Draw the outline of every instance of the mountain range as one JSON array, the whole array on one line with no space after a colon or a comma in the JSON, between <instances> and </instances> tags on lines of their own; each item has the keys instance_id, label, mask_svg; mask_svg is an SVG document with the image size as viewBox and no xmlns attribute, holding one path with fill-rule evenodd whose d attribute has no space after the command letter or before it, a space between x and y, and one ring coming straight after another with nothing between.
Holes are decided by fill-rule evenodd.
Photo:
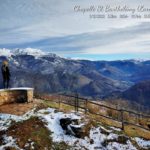
<instances>
[{"instance_id":1,"label":"mountain range","mask_svg":"<svg viewBox=\"0 0 150 150\"><path fill-rule=\"evenodd\" d=\"M30 87L34 87L36 93L67 93L78 92L82 96L91 97L95 99L105 98L110 95L116 93L123 93L120 95L124 98L130 99L131 96L127 96L129 92L133 90L135 85L145 80L150 80L150 60L127 60L105 61L101 61L79 60L69 59L60 57L55 54L45 52L38 49L27 48L25 49L15 49L11 50L7 49L0 49L0 64L3 60L8 59L11 73L11 87L21 87L25 86ZM0 88L2 88L2 78L0 73ZM147 100L146 101L141 100L144 105L146 104ZM136 101L140 103L140 99ZM134 94L136 95L136 91Z\"/></svg>"}]
</instances>

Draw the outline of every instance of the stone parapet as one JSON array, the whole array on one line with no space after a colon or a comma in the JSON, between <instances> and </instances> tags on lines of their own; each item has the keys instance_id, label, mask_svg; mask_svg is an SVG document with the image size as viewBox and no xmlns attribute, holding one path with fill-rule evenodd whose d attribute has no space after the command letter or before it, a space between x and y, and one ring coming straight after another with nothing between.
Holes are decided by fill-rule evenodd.
<instances>
[{"instance_id":1,"label":"stone parapet","mask_svg":"<svg viewBox=\"0 0 150 150\"><path fill-rule=\"evenodd\" d=\"M34 89L32 88L12 88L10 89L1 89L0 92L0 105L11 103L12 103L19 102L17 103L29 102L33 101L33 93Z\"/></svg>"}]
</instances>

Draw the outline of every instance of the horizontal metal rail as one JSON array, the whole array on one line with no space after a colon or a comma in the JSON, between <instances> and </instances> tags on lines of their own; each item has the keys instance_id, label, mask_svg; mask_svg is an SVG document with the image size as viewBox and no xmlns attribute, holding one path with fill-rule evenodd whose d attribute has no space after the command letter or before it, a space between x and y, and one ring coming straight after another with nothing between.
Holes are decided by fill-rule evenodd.
<instances>
[{"instance_id":1,"label":"horizontal metal rail","mask_svg":"<svg viewBox=\"0 0 150 150\"><path fill-rule=\"evenodd\" d=\"M139 113L132 111L123 109L119 109L111 107L101 104L91 101L85 98L80 97L72 95L62 94L57 95L45 96L46 97L45 101L49 101L50 103L50 101L58 103L61 103L75 107L76 106L81 109L83 109L88 112L92 114L101 116L102 117L116 121L122 123L122 126L124 126L124 124L129 124L146 130L150 131L150 129L144 127L140 125L135 124L127 121L124 119L124 113L134 114L135 115L139 117L139 116L145 118L150 118L150 115L146 115L141 113ZM120 114L122 119L116 119L112 117L105 115L100 114L100 113L91 112L87 107L87 103L90 103L94 105L106 108L111 110L118 111ZM74 98L71 104L69 99L62 99L62 97L67 98L65 97L70 98ZM80 100L78 104L76 104L75 99L76 99ZM50 100L47 98L55 98L54 100ZM82 105L84 106L79 105L80 103L81 105L81 100L83 104ZM41 97L42 99L44 98L42 97Z\"/></svg>"}]
</instances>

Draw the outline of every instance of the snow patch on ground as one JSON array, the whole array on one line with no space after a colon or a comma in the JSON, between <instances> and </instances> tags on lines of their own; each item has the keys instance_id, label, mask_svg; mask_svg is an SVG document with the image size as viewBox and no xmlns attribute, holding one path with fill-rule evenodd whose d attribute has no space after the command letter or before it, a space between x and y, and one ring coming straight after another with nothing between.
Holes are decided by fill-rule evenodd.
<instances>
[{"instance_id":1,"label":"snow patch on ground","mask_svg":"<svg viewBox=\"0 0 150 150\"><path fill-rule=\"evenodd\" d=\"M127 144L120 144L116 142L112 142L107 145L107 150L137 150L132 144L128 139Z\"/></svg>"},{"instance_id":2,"label":"snow patch on ground","mask_svg":"<svg viewBox=\"0 0 150 150\"><path fill-rule=\"evenodd\" d=\"M40 110L38 116L42 118L42 120L46 122L49 130L52 131L52 137L54 142L59 142L63 141L72 146L76 149L80 150L81 149L84 147L90 150L96 150L94 149L101 150L112 150L111 144L112 145L114 149L123 150L126 148L128 148L131 150L136 150L136 148L132 145L130 141L127 142L127 144L121 144L114 142L113 142L109 145L106 147L105 147L102 145L105 140L116 139L118 138L118 135L113 133L112 134L112 130L105 129L105 128L101 126L96 128L94 126L90 131L89 137L85 137L84 139L73 137L75 136L66 135L64 131L60 125L59 120L62 118L68 118L70 117L74 119L81 119L82 116L78 116L73 113L67 114L62 113L64 112L57 112L57 113L52 109L48 108L50 109L42 110ZM110 133L109 134L109 135L102 134L101 131L104 130ZM89 142L93 141L92 142L92 143Z\"/></svg>"},{"instance_id":3,"label":"snow patch on ground","mask_svg":"<svg viewBox=\"0 0 150 150\"><path fill-rule=\"evenodd\" d=\"M34 114L35 109L32 109L32 110L28 112L22 116L18 116L9 114L6 114L0 113L0 131L5 130L7 130L9 126L10 126L13 121L17 122L29 119L31 116L35 116L35 112Z\"/></svg>"},{"instance_id":4,"label":"snow patch on ground","mask_svg":"<svg viewBox=\"0 0 150 150\"><path fill-rule=\"evenodd\" d=\"M51 108L46 108L48 109L43 109L36 112L34 109L22 116L18 116L5 114L0 114L0 131L5 130L11 125L11 121L13 120L17 122L25 120L31 117L31 116L35 116L39 117L42 121L46 123L45 125L52 133L52 137L54 142L66 142L68 145L73 146L72 150L74 149L79 150L83 149L84 150L85 148L89 150L113 150L111 149L120 150L126 150L124 149L136 150L136 149L128 139L126 144L121 144L116 142L116 139L118 139L118 134L113 133L114 128L112 128L113 130L109 130L103 127L104 126L94 127L89 131L89 136L82 139L81 138L77 138L71 135L66 135L60 124L60 119L63 118L81 119L85 116L82 114L76 114L72 112L70 113L57 112L56 110ZM4 150L4 147L9 146L16 147L16 149L19 149L15 143L15 139L14 138L5 136L4 138L4 142L5 144L0 146L0 150ZM140 138L135 138L136 141L140 147L146 148L150 145L150 141L146 141ZM104 147L104 142L107 140L112 140L105 146ZM104 129L107 133L106 135L104 131Z\"/></svg>"},{"instance_id":5,"label":"snow patch on ground","mask_svg":"<svg viewBox=\"0 0 150 150\"><path fill-rule=\"evenodd\" d=\"M6 136L5 134L3 137L4 141L2 141L6 144L0 145L0 150L4 150L8 147L13 147L17 150L23 150L19 148L16 144L15 139L14 139L10 136Z\"/></svg>"},{"instance_id":6,"label":"snow patch on ground","mask_svg":"<svg viewBox=\"0 0 150 150\"><path fill-rule=\"evenodd\" d=\"M150 150L150 141L143 140L142 138L137 137L135 138L134 138L138 145L143 148L149 148Z\"/></svg>"},{"instance_id":7,"label":"snow patch on ground","mask_svg":"<svg viewBox=\"0 0 150 150\"><path fill-rule=\"evenodd\" d=\"M121 129L119 128L113 127L109 127L112 129L116 131L121 131Z\"/></svg>"}]
</instances>

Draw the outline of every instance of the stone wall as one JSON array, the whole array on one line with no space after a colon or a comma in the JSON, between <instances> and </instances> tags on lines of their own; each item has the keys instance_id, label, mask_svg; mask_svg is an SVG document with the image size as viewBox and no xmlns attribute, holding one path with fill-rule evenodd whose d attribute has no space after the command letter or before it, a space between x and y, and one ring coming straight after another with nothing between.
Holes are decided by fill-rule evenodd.
<instances>
[{"instance_id":1,"label":"stone wall","mask_svg":"<svg viewBox=\"0 0 150 150\"><path fill-rule=\"evenodd\" d=\"M4 89L0 90L0 105L11 103L18 102L18 103L29 102L33 101L33 88L13 88L9 89Z\"/></svg>"}]
</instances>

